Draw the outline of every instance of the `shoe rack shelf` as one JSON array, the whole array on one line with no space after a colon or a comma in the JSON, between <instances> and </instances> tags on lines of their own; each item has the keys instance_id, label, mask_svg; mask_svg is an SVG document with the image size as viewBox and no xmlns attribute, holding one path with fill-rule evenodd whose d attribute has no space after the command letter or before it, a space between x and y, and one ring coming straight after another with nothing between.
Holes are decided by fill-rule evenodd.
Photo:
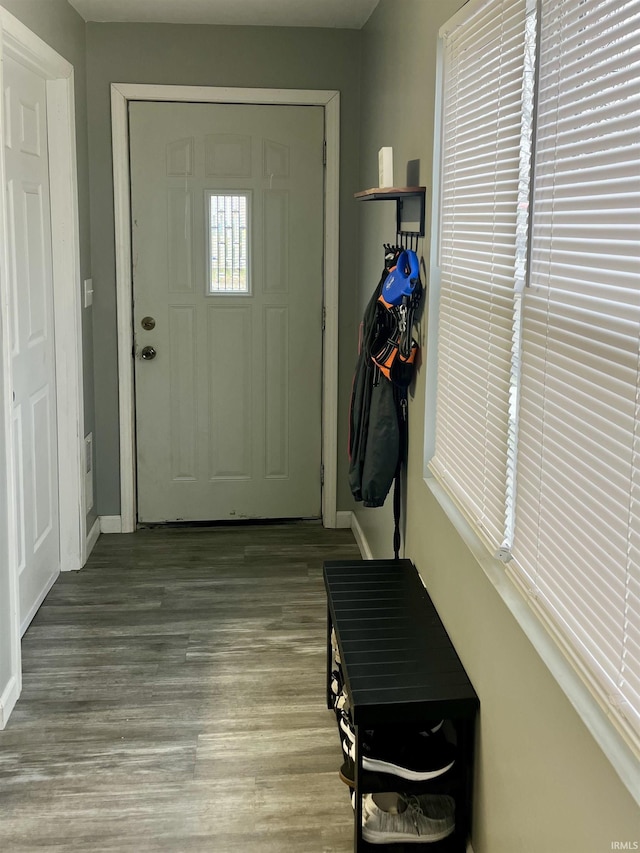
<instances>
[{"instance_id":1,"label":"shoe rack shelf","mask_svg":"<svg viewBox=\"0 0 640 853\"><path fill-rule=\"evenodd\" d=\"M471 829L472 792L475 724L479 700L415 567L409 560L327 561L323 569L328 604L327 665L327 706L333 709L334 694L331 689L333 662L332 630L336 638L355 736L354 788L355 792L354 853L387 849L396 853L416 850L415 843L370 844L362 836L362 797L367 793L398 790L408 793L446 793L455 798L455 831L445 839L427 843L430 853L465 853ZM455 762L447 772L429 781L411 783L394 775L364 771L362 764L362 742L365 731L390 726L400 735L409 727L445 719L446 737L455 745Z\"/></svg>"}]
</instances>

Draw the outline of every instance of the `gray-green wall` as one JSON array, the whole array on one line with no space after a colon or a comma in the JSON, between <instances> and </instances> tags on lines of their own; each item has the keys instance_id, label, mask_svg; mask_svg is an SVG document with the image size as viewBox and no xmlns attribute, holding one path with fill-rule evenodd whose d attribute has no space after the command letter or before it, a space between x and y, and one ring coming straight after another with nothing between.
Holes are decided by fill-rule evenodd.
<instances>
[{"instance_id":1,"label":"gray-green wall","mask_svg":"<svg viewBox=\"0 0 640 853\"><path fill-rule=\"evenodd\" d=\"M357 186L360 46L360 31L341 30L129 24L88 24L87 30L89 129L92 247L94 283L94 322L98 501L100 515L120 514L118 399L116 342L116 298L110 113L110 83L115 82L274 88L337 89L341 94L341 211L340 307L339 446L346 447L347 409L354 355L356 210L351 197ZM351 508L345 474L345 454L341 452L338 508Z\"/></svg>"},{"instance_id":2,"label":"gray-green wall","mask_svg":"<svg viewBox=\"0 0 640 853\"><path fill-rule=\"evenodd\" d=\"M424 368L420 369L415 398L411 403L406 555L416 563L481 700L473 837L474 853L607 853L615 842L640 842L640 815L637 806L532 646L423 482L424 405ZM462 5L461 0L382 0L363 31L363 50L360 188L377 184L377 151L383 144L394 148L396 184L404 184L407 161L420 160L420 183L431 188L437 29ZM382 262L381 244L394 238L393 204L376 202L361 205L359 312L376 282ZM376 556L389 555L391 538L390 507L379 510L357 510L357 517Z\"/></svg>"},{"instance_id":3,"label":"gray-green wall","mask_svg":"<svg viewBox=\"0 0 640 853\"><path fill-rule=\"evenodd\" d=\"M65 0L1 0L0 4L73 65L74 73L77 162L78 168L78 198L80 245L80 264L81 282L91 277L91 260L89 206L89 188L86 75L86 23ZM82 310L84 405L85 433L94 432L93 340L92 311L91 307ZM86 530L90 529L97 516L95 502L87 517ZM94 465L94 495L96 490L95 469Z\"/></svg>"}]
</instances>

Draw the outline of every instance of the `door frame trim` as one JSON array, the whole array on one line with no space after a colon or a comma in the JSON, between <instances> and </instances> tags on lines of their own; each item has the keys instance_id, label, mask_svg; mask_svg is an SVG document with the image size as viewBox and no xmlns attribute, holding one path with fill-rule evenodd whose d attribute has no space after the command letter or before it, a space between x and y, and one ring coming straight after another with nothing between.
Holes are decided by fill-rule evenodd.
<instances>
[{"instance_id":1,"label":"door frame trim","mask_svg":"<svg viewBox=\"0 0 640 853\"><path fill-rule=\"evenodd\" d=\"M46 81L50 198L52 229L52 260L55 340L57 443L58 471L65 474L58 477L60 544L60 570L80 569L86 561L83 440L84 428L82 325L80 290L80 249L77 178L74 71L72 65L4 8L0 7L0 60L10 55ZM0 729L4 726L21 690L21 675L17 509L13 445L11 357L8 314L11 273L8 256L10 242L4 144L0 144L0 301L2 329L0 355L1 387L6 446L0 449L4 454L7 471L6 496L8 534L5 553L0 554L0 572L8 567L10 591L7 613L2 602L0 618L10 620L12 640L12 690L0 697ZM0 108L0 141L5 139L4 114ZM0 61L0 92L4 92L3 67Z\"/></svg>"},{"instance_id":2,"label":"door frame trim","mask_svg":"<svg viewBox=\"0 0 640 853\"><path fill-rule=\"evenodd\" d=\"M121 532L134 532L137 519L136 482L135 418L132 297L133 293L130 192L128 103L135 100L184 102L322 106L324 110L326 145L323 278L325 321L323 344L322 409L322 463L324 467L324 482L322 488L322 518L324 527L336 527L337 492L338 349L339 241L339 144L340 92L332 90L264 89L120 83L111 83L111 102L115 233L120 447Z\"/></svg>"}]
</instances>

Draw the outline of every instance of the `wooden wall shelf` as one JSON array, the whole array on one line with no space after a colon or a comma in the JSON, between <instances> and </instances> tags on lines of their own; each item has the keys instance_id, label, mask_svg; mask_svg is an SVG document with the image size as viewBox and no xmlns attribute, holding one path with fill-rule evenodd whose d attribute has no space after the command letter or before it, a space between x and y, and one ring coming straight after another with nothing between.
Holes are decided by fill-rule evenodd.
<instances>
[{"instance_id":1,"label":"wooden wall shelf","mask_svg":"<svg viewBox=\"0 0 640 853\"><path fill-rule=\"evenodd\" d=\"M424 197L426 192L426 187L402 187L380 188L379 187L365 190L354 194L354 198L358 200L395 200L413 196L420 196Z\"/></svg>"},{"instance_id":2,"label":"wooden wall shelf","mask_svg":"<svg viewBox=\"0 0 640 853\"><path fill-rule=\"evenodd\" d=\"M425 236L425 205L426 187L415 186L409 187L371 188L354 194L354 198L359 201L387 200L396 201L396 229L398 237L407 236L416 238Z\"/></svg>"}]
</instances>

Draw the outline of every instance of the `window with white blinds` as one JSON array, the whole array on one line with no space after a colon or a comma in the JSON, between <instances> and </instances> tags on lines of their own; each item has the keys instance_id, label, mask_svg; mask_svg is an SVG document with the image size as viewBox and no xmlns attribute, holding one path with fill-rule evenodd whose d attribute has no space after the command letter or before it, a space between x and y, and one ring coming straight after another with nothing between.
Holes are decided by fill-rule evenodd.
<instances>
[{"instance_id":1,"label":"window with white blinds","mask_svg":"<svg viewBox=\"0 0 640 853\"><path fill-rule=\"evenodd\" d=\"M640 735L640 2L636 0L544 0L542 7L534 197L532 213L531 280L524 301L517 514L514 563L529 592L617 716Z\"/></svg>"},{"instance_id":2,"label":"window with white blinds","mask_svg":"<svg viewBox=\"0 0 640 853\"><path fill-rule=\"evenodd\" d=\"M519 232L526 231L526 205L522 205L521 155L523 84L525 77L525 0L486 0L466 8L441 31L444 55L440 232L438 251L440 274L440 309L435 437L435 452L430 465L493 550L510 547L507 516L512 505L511 469L515 436L510 428L510 409L513 391L512 360L516 275L523 265L518 262Z\"/></svg>"},{"instance_id":3,"label":"window with white blinds","mask_svg":"<svg viewBox=\"0 0 640 853\"><path fill-rule=\"evenodd\" d=\"M442 126L439 205L440 225L433 250L440 285L435 404L430 468L492 551L510 561L507 573L526 593L531 606L637 755L640 750L640 0L538 0L534 16L523 0L471 0L442 31Z\"/></svg>"}]
</instances>

